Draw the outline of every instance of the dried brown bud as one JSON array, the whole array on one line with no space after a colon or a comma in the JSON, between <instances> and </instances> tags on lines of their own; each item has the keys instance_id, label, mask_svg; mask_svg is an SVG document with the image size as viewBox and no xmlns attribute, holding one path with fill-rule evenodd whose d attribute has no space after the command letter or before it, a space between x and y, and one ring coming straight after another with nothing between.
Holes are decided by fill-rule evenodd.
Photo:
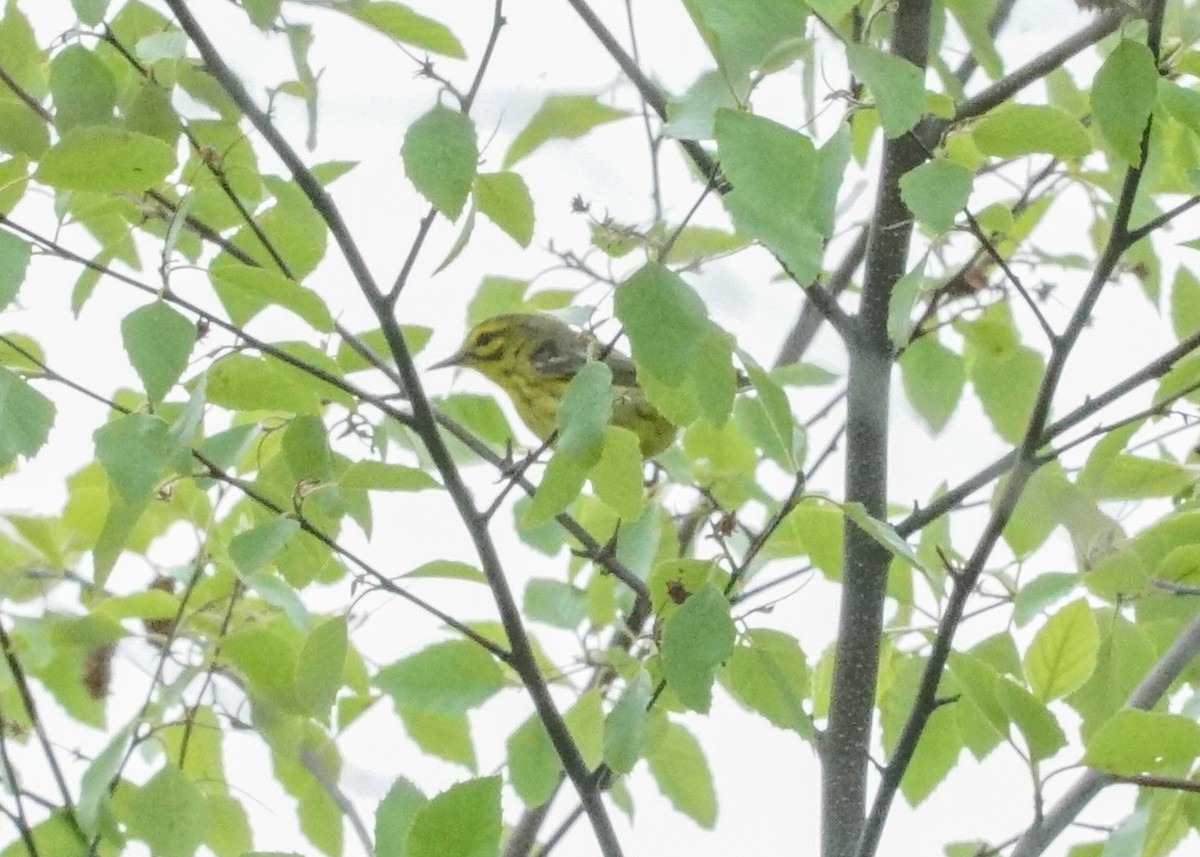
<instances>
[{"instance_id":1,"label":"dried brown bud","mask_svg":"<svg viewBox=\"0 0 1200 857\"><path fill-rule=\"evenodd\" d=\"M94 699L99 700L105 699L110 694L112 674L111 665L116 646L114 642L90 648L85 657L83 668L82 682L89 695Z\"/></svg>"}]
</instances>

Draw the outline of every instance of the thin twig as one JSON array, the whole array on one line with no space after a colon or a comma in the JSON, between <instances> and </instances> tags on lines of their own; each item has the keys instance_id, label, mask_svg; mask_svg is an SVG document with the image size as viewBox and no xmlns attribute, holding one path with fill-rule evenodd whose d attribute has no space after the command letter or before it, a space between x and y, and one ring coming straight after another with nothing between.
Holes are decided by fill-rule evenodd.
<instances>
[{"instance_id":1,"label":"thin twig","mask_svg":"<svg viewBox=\"0 0 1200 857\"><path fill-rule=\"evenodd\" d=\"M387 296L380 290L369 270L335 203L266 114L256 105L182 0L165 0L182 27L197 48L207 68L283 162L331 232L365 298L378 319L412 406L414 428L427 448L477 552L510 644L511 664L525 686L554 747L585 806L602 853L607 857L618 857L622 851L599 791L590 781L588 768L550 694L524 627L523 619L490 535L437 428L437 422Z\"/></svg>"},{"instance_id":2,"label":"thin twig","mask_svg":"<svg viewBox=\"0 0 1200 857\"><path fill-rule=\"evenodd\" d=\"M24 794L17 774L9 755L7 742L8 724L0 721L0 762L3 766L5 778L13 795L15 807L15 814L9 814L25 846L29 857L40 857L32 832L24 806Z\"/></svg>"},{"instance_id":3,"label":"thin twig","mask_svg":"<svg viewBox=\"0 0 1200 857\"><path fill-rule=\"evenodd\" d=\"M1054 805L1041 814L1020 838L1010 857L1038 857L1099 792L1112 781L1108 775L1095 769L1087 769ZM1171 646L1148 671L1126 702L1126 708L1148 710L1158 703L1178 676L1189 666L1200 651L1200 616L1196 616L1184 628Z\"/></svg>"},{"instance_id":4,"label":"thin twig","mask_svg":"<svg viewBox=\"0 0 1200 857\"><path fill-rule=\"evenodd\" d=\"M353 803L340 788L337 782L311 748L305 746L299 753L301 764L320 784L330 798L350 823L358 838L365 854L369 857L374 854L373 837L367 828Z\"/></svg>"},{"instance_id":5,"label":"thin twig","mask_svg":"<svg viewBox=\"0 0 1200 857\"><path fill-rule=\"evenodd\" d=\"M231 475L197 450L191 449L190 454L206 468L205 475L236 488L257 504L282 517L293 517L299 524L301 529L356 566L374 580L378 588L407 600L483 647L500 660L507 663L511 657L510 653L482 634L403 588L356 554L333 540L302 515L285 509L255 489L251 483ZM129 409L60 374L7 336L0 334L0 341L36 365L44 378L63 385L123 414L132 413Z\"/></svg>"},{"instance_id":6,"label":"thin twig","mask_svg":"<svg viewBox=\"0 0 1200 857\"><path fill-rule=\"evenodd\" d=\"M24 669L18 658L10 636L2 621L0 621L0 647L18 692L23 708L45 757L62 799L62 805L73 827L78 831L79 827L73 800L63 772L54 753L52 745L45 730Z\"/></svg>"},{"instance_id":7,"label":"thin twig","mask_svg":"<svg viewBox=\"0 0 1200 857\"><path fill-rule=\"evenodd\" d=\"M1038 450L1045 443L1044 436L1052 401L1068 357L1083 331L1104 287L1128 245L1129 220L1148 156L1152 121L1149 117L1143 130L1138 162L1127 169L1114 215L1110 235L1092 276L1063 333L1054 343L1012 470L978 543L954 583L925 667L914 703L883 776L856 851L857 857L870 857L876 853L880 836L894 797L930 716L936 708L937 688L967 601L1035 469ZM1154 0L1149 16L1148 47L1157 61L1160 51L1161 29L1165 0Z\"/></svg>"}]
</instances>

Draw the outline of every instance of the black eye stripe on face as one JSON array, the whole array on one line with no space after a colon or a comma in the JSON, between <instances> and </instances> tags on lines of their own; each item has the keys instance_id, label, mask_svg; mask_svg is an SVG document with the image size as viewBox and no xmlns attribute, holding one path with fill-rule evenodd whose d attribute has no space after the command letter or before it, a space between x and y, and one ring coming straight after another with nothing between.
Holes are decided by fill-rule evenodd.
<instances>
[{"instance_id":1,"label":"black eye stripe on face","mask_svg":"<svg viewBox=\"0 0 1200 857\"><path fill-rule=\"evenodd\" d=\"M502 356L504 349L504 340L497 331L487 331L478 335L473 343L471 351L476 360L485 362L497 360Z\"/></svg>"}]
</instances>

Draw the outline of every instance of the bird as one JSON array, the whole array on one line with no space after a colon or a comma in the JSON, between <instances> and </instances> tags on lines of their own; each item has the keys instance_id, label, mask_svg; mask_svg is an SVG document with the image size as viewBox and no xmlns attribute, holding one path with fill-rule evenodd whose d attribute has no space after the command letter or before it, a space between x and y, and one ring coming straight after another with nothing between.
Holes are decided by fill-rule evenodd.
<instances>
[{"instance_id":1,"label":"bird","mask_svg":"<svg viewBox=\"0 0 1200 857\"><path fill-rule=\"evenodd\" d=\"M523 422L543 441L552 441L559 427L557 409L571 380L590 359L602 360L612 373L613 402L611 424L632 431L637 437L643 459L651 459L666 450L676 437L677 427L650 403L637 379L636 365L629 357L599 341L592 333L574 329L553 316L540 313L504 313L481 321L469 332L458 351L428 368L433 369L455 366L474 369L502 388L511 400Z\"/></svg>"}]
</instances>

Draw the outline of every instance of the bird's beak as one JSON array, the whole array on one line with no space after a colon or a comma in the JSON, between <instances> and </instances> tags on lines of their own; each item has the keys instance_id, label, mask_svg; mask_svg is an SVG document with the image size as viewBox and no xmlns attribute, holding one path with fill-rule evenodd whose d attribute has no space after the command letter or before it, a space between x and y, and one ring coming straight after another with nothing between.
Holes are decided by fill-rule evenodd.
<instances>
[{"instance_id":1,"label":"bird's beak","mask_svg":"<svg viewBox=\"0 0 1200 857\"><path fill-rule=\"evenodd\" d=\"M430 370L462 365L467 355L464 350L460 350L451 356L428 367Z\"/></svg>"}]
</instances>

